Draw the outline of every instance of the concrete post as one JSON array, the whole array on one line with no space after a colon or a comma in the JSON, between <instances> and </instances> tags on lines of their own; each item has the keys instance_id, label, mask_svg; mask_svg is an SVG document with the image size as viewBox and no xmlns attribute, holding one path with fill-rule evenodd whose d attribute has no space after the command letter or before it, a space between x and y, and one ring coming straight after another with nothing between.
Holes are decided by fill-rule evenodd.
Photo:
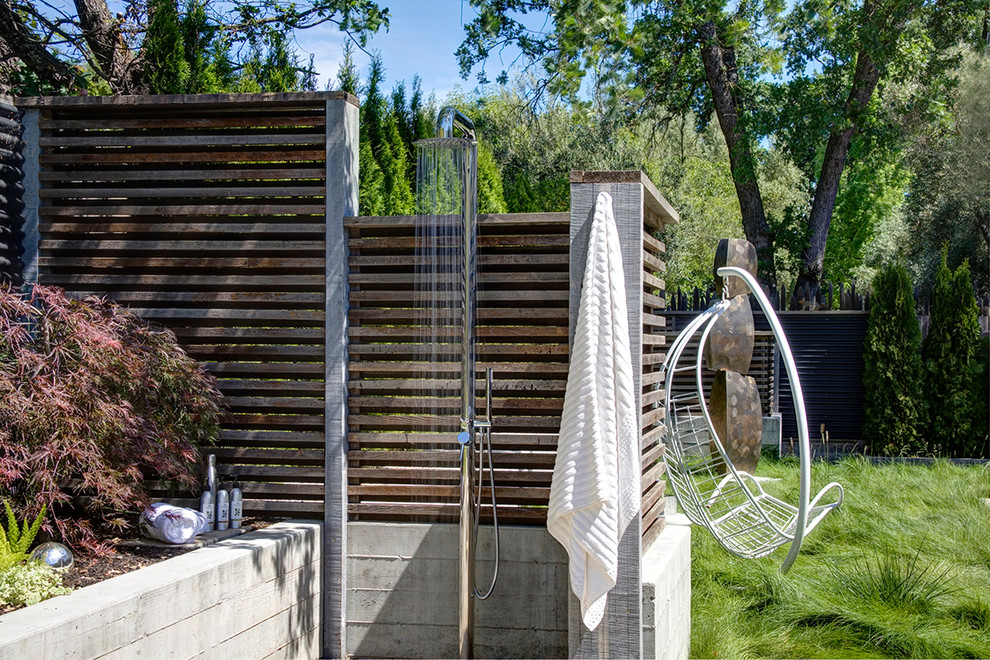
<instances>
[{"instance_id":1,"label":"concrete post","mask_svg":"<svg viewBox=\"0 0 990 660\"><path fill-rule=\"evenodd\" d=\"M627 172L571 172L570 276L570 341L573 341L591 226L597 197L600 192L607 192L613 197L613 208L620 239L626 287L628 318L637 410L642 410L642 328L644 189L640 173L634 178ZM569 657L574 658L643 658L642 582L641 577L641 518L635 517L620 541L617 584L609 594L604 619L595 631L588 631L581 622L580 605L573 593L569 593Z\"/></svg>"},{"instance_id":2,"label":"concrete post","mask_svg":"<svg viewBox=\"0 0 990 660\"><path fill-rule=\"evenodd\" d=\"M325 481L322 568L323 581L321 602L323 626L321 641L321 657L326 658L346 658L346 646L347 504L347 357L348 295L347 236L342 219L358 214L358 181L359 117L357 100L351 95L326 101L326 304L325 419Z\"/></svg>"}]
</instances>

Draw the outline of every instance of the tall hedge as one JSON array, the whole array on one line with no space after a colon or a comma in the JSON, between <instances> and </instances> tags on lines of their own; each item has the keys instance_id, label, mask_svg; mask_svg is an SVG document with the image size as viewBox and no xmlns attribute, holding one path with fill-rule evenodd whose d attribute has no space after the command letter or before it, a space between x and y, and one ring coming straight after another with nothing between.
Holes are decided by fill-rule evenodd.
<instances>
[{"instance_id":1,"label":"tall hedge","mask_svg":"<svg viewBox=\"0 0 990 660\"><path fill-rule=\"evenodd\" d=\"M923 365L920 352L921 336L910 278L903 266L889 264L880 270L874 281L872 304L864 347L864 439L870 452L875 455L914 455L928 452L925 436L926 426L926 408L922 393Z\"/></svg>"},{"instance_id":2,"label":"tall hedge","mask_svg":"<svg viewBox=\"0 0 990 660\"><path fill-rule=\"evenodd\" d=\"M988 402L977 400L978 393L972 382L978 368L977 351L980 335L976 302L968 261L964 261L953 273L947 266L947 256L945 250L937 273L932 301L929 331L923 347L926 393L930 408L929 439L933 453L956 457L972 457L980 453L983 438L978 438L979 415Z\"/></svg>"},{"instance_id":3,"label":"tall hedge","mask_svg":"<svg viewBox=\"0 0 990 660\"><path fill-rule=\"evenodd\" d=\"M974 401L976 402L976 413L974 419L973 435L977 444L971 457L990 458L990 337L982 336L977 344L976 355L973 366L973 376L971 380Z\"/></svg>"}]
</instances>

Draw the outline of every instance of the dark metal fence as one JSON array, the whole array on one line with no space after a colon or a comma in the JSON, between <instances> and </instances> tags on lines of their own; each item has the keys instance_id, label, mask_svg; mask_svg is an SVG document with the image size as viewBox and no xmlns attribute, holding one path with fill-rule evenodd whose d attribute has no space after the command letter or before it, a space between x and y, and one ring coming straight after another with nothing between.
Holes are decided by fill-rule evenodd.
<instances>
[{"instance_id":1,"label":"dark metal fence","mask_svg":"<svg viewBox=\"0 0 990 660\"><path fill-rule=\"evenodd\" d=\"M24 236L22 228L24 203L23 198L23 154L22 127L20 123L20 111L12 104L12 100L0 96L0 284L8 284L18 287L23 283L22 273L23 267L22 257L23 251L22 243Z\"/></svg>"}]
</instances>

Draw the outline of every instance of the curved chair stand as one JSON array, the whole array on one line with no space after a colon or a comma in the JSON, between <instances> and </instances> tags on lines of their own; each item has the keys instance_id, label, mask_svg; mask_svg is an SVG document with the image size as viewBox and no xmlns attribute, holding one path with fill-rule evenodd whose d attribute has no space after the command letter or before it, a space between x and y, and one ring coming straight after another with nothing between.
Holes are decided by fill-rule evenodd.
<instances>
[{"instance_id":1,"label":"curved chair stand","mask_svg":"<svg viewBox=\"0 0 990 660\"><path fill-rule=\"evenodd\" d=\"M665 362L666 374L665 422L667 429L665 460L669 479L679 504L693 523L707 528L725 549L740 557L755 558L767 555L780 546L790 543L790 549L780 569L785 574L797 557L804 537L833 509L841 504L843 496L842 485L833 482L824 487L814 498L810 498L811 455L807 419L801 386L793 356L776 314L753 275L740 268L728 266L717 269L720 276L735 276L745 280L769 322L787 370L796 414L800 453L800 492L797 507L766 494L756 477L734 468L715 429L707 407L702 377L703 347L716 320L728 308L729 300L721 300L692 320L672 343ZM694 371L696 391L672 395L674 378ZM838 491L831 502L820 504L824 495L833 490ZM697 349L694 356L685 356L689 344ZM697 343L691 341L700 333Z\"/></svg>"}]
</instances>

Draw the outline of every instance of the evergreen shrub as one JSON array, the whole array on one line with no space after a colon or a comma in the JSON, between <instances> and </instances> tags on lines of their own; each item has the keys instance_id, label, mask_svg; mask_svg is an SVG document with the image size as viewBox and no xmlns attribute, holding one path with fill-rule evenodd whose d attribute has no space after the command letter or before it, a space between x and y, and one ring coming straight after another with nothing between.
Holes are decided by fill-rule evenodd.
<instances>
[{"instance_id":1,"label":"evergreen shrub","mask_svg":"<svg viewBox=\"0 0 990 660\"><path fill-rule=\"evenodd\" d=\"M977 344L976 357L973 363L971 383L973 399L976 403L976 413L974 419L973 436L977 444L972 453L972 457L983 458L990 458L990 336L982 336Z\"/></svg>"},{"instance_id":2,"label":"evergreen shrub","mask_svg":"<svg viewBox=\"0 0 990 660\"><path fill-rule=\"evenodd\" d=\"M875 455L915 455L928 452L924 434L926 430L926 409L922 391L923 367L920 351L921 335L910 278L905 268L898 265L888 264L879 271L873 283L873 295L864 348L864 439L870 452Z\"/></svg>"},{"instance_id":3,"label":"evergreen shrub","mask_svg":"<svg viewBox=\"0 0 990 660\"><path fill-rule=\"evenodd\" d=\"M976 353L980 338L976 301L968 261L964 261L953 273L947 266L947 255L944 250L941 263L937 272L931 307L929 331L923 346L926 392L930 408L929 440L933 454L957 457L976 457L979 453L982 438L977 438L980 412L987 404L985 399L981 402L971 380L978 366Z\"/></svg>"},{"instance_id":4,"label":"evergreen shrub","mask_svg":"<svg viewBox=\"0 0 990 660\"><path fill-rule=\"evenodd\" d=\"M183 352L170 331L150 325L113 303L93 298L74 300L56 287L35 286L30 297L0 288L0 491L8 493L21 518L33 516L45 506L53 516L45 528L78 548L100 550L98 530L109 526L112 532L130 526L135 512L149 503L144 481L147 476L187 489L196 486L201 459L198 446L214 442L219 432L221 397L214 378Z\"/></svg>"}]
</instances>

